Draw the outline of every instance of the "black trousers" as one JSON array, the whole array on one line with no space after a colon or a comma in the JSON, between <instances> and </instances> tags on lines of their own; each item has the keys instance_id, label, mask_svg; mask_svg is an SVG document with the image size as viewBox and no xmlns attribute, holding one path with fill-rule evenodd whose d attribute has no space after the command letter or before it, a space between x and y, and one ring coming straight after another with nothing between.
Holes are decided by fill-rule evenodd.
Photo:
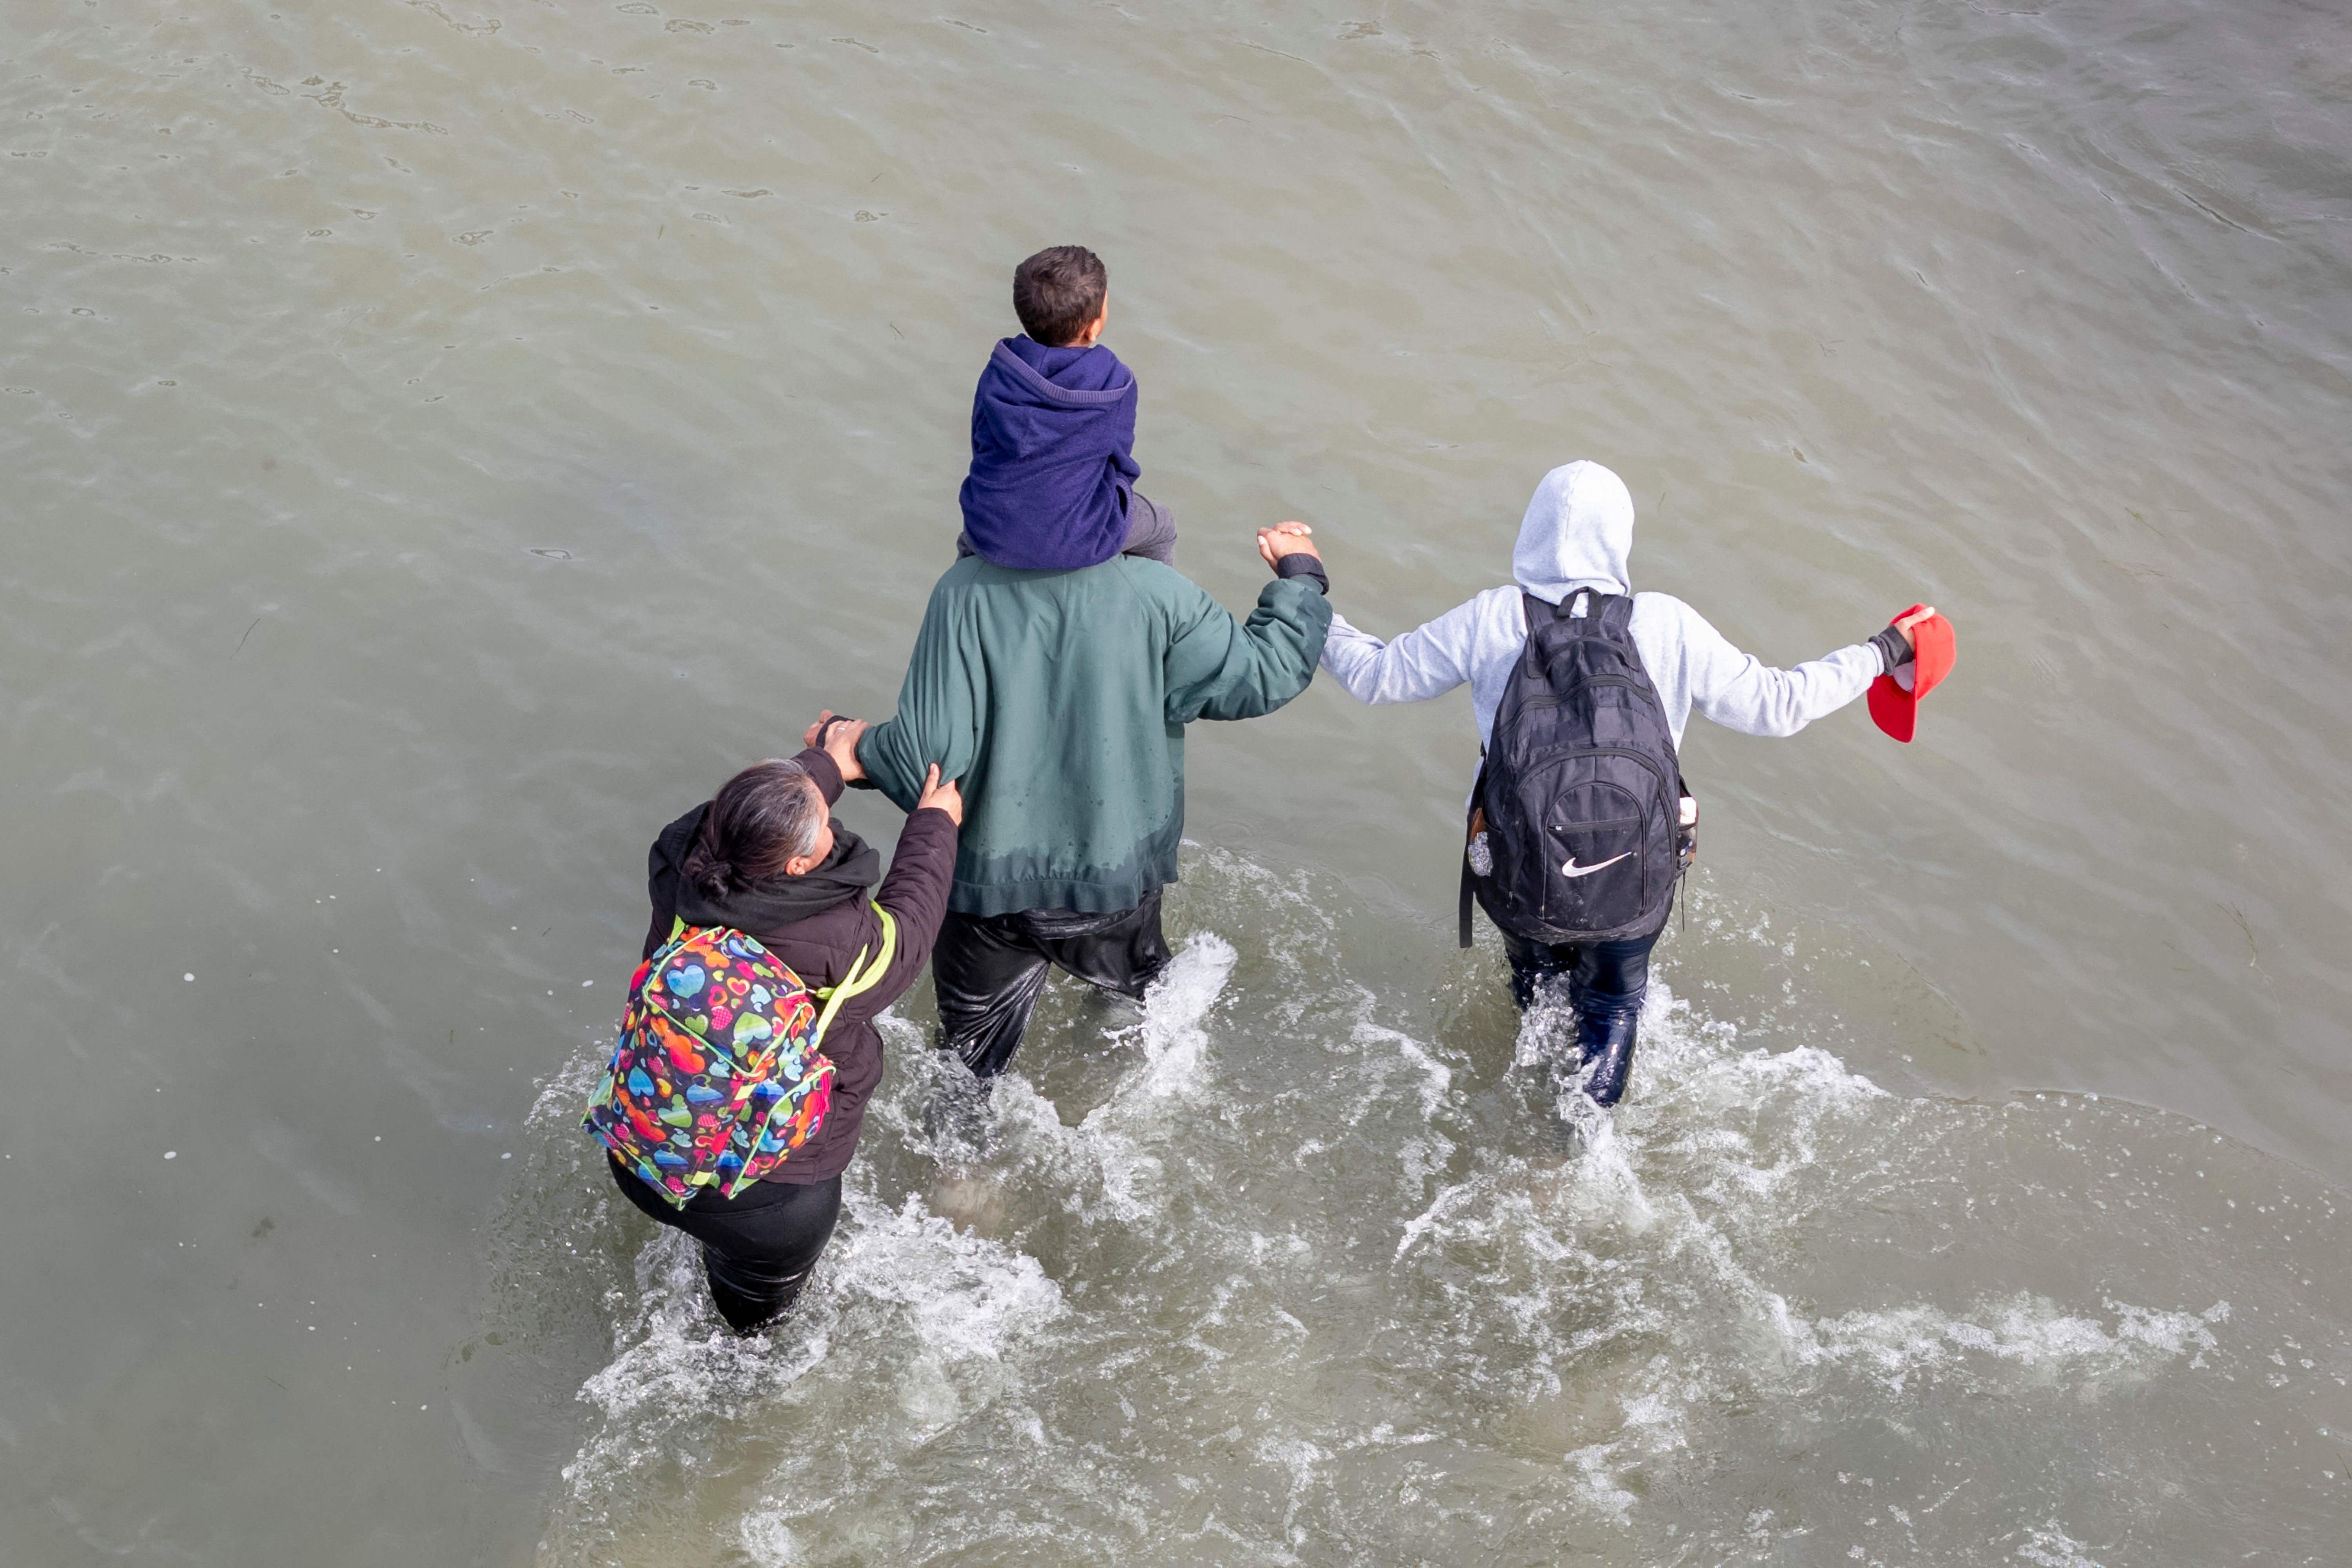
<instances>
[{"instance_id":1,"label":"black trousers","mask_svg":"<svg viewBox=\"0 0 2352 1568\"><path fill-rule=\"evenodd\" d=\"M1138 1000L1171 958L1161 929L1161 890L1154 889L1136 909L1110 913L1035 910L990 917L947 914L933 951L932 965L944 1047L954 1050L976 1076L988 1079L1006 1070L1053 967L1098 986Z\"/></svg>"},{"instance_id":2,"label":"black trousers","mask_svg":"<svg viewBox=\"0 0 2352 1568\"><path fill-rule=\"evenodd\" d=\"M706 1275L716 1308L731 1327L747 1333L776 1319L795 1301L835 1226L841 1207L841 1177L803 1184L758 1181L733 1200L709 1190L696 1195L682 1211L609 1156L607 1163L623 1195L651 1219L691 1236L700 1243Z\"/></svg>"}]
</instances>

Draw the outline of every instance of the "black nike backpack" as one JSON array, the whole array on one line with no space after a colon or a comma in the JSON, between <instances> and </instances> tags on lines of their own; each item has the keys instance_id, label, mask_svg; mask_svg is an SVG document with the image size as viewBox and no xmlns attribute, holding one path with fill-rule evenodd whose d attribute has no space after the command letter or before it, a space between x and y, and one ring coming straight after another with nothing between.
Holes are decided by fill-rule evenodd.
<instances>
[{"instance_id":1,"label":"black nike backpack","mask_svg":"<svg viewBox=\"0 0 2352 1568\"><path fill-rule=\"evenodd\" d=\"M1505 932L1538 944L1580 943L1637 937L1663 927L1685 857L1681 802L1685 794L1666 712L1629 634L1633 598L1584 590L1557 606L1523 594L1528 640L1501 697L1471 805L1474 837L1483 817L1492 869L1478 875L1465 854L1460 909L1461 943L1470 947L1472 895Z\"/></svg>"}]
</instances>

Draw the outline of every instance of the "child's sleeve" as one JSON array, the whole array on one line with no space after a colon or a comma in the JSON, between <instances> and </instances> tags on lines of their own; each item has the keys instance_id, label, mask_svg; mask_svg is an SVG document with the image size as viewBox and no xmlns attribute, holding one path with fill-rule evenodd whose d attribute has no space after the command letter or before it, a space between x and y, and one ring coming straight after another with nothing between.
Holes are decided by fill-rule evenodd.
<instances>
[{"instance_id":1,"label":"child's sleeve","mask_svg":"<svg viewBox=\"0 0 2352 1568\"><path fill-rule=\"evenodd\" d=\"M1693 608L1675 599L1687 685L1694 709L1712 721L1745 734L1783 738L1859 698L1884 667L1879 649L1866 642L1852 645L1788 669L1776 668L1740 650Z\"/></svg>"},{"instance_id":2,"label":"child's sleeve","mask_svg":"<svg viewBox=\"0 0 2352 1568\"><path fill-rule=\"evenodd\" d=\"M1375 705L1425 700L1443 694L1472 679L1481 605L1475 598L1389 642L1354 627L1335 613L1331 632L1322 649L1321 667L1358 700Z\"/></svg>"}]
</instances>

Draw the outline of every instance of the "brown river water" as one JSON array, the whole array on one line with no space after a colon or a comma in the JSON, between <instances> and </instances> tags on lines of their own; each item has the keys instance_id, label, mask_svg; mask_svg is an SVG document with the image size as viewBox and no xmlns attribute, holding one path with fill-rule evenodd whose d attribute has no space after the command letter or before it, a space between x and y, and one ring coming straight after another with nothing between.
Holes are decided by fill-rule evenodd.
<instances>
[{"instance_id":1,"label":"brown river water","mask_svg":"<svg viewBox=\"0 0 2352 1568\"><path fill-rule=\"evenodd\" d=\"M2352 14L2284 0L1563 4L691 5L659 0L13 0L0 17L0 1560L46 1565L1118 1563L2340 1564L2352 1561ZM1570 1134L1542 1016L1519 1026L1493 942L1457 953L1451 928L1459 804L1475 751L1466 697L1374 711L1323 682L1266 721L1195 729L1177 968L1141 1015L1055 993L970 1160L935 1135L928 985L903 1002L841 1231L802 1312L762 1341L719 1336L688 1250L616 1202L575 1127L642 932L645 844L741 762L789 749L820 704L887 716L928 586L950 558L971 394L1023 254L1071 240L1109 262L1113 345L1141 378L1144 488L1178 512L1182 567L1235 608L1256 593L1255 525L1312 521L1351 620L1392 635L1505 578L1521 507L1547 468L1582 456L1620 469L1642 510L1633 572L1781 665L1859 639L1917 597L1956 621L1960 663L1905 749L1852 709L1776 742L1693 724L1684 763L1706 805L1702 865L1667 941L1632 1097L1612 1125ZM897 814L866 795L844 816L887 843Z\"/></svg>"}]
</instances>

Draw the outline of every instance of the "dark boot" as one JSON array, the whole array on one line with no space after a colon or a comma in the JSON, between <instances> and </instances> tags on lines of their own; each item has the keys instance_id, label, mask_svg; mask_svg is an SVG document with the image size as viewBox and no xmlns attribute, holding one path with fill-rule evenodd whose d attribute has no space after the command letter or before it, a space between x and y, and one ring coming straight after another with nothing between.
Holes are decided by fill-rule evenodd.
<instances>
[{"instance_id":1,"label":"dark boot","mask_svg":"<svg viewBox=\"0 0 2352 1568\"><path fill-rule=\"evenodd\" d=\"M1635 1049L1641 1006L1637 997L1630 1005L1594 1005L1579 1008L1578 1042L1581 1061L1591 1068L1583 1091L1595 1104L1606 1108L1619 1103L1628 1082Z\"/></svg>"}]
</instances>

